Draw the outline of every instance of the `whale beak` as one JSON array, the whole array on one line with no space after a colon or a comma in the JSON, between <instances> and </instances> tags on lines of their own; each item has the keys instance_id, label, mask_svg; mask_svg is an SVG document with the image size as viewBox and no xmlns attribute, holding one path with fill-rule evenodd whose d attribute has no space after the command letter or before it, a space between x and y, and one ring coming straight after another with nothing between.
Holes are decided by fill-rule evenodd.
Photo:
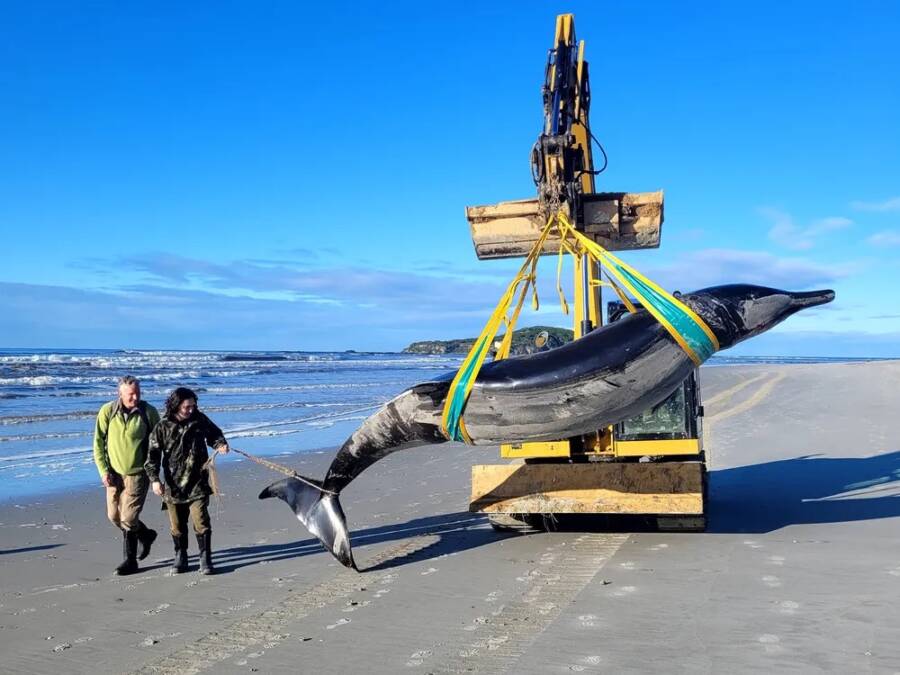
<instances>
[{"instance_id":1,"label":"whale beak","mask_svg":"<svg viewBox=\"0 0 900 675\"><path fill-rule=\"evenodd\" d=\"M796 311L807 308L821 305L829 303L835 298L835 294L833 290L823 290L795 293L791 293L791 310Z\"/></svg>"}]
</instances>

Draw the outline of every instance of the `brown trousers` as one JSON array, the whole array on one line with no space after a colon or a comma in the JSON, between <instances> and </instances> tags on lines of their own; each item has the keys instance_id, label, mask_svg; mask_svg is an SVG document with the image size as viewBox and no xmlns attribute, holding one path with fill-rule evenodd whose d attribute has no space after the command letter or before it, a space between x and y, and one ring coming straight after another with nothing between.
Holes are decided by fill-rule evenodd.
<instances>
[{"instance_id":1,"label":"brown trousers","mask_svg":"<svg viewBox=\"0 0 900 675\"><path fill-rule=\"evenodd\" d=\"M171 534L176 537L187 534L188 518L192 522L195 533L204 535L210 528L210 519L208 511L208 497L181 504L166 503L166 509L169 516L171 528Z\"/></svg>"},{"instance_id":2,"label":"brown trousers","mask_svg":"<svg viewBox=\"0 0 900 675\"><path fill-rule=\"evenodd\" d=\"M115 486L106 488L107 496L107 516L111 523L118 528L128 531L138 529L141 525L139 518L149 488L149 479L144 472L139 474L119 476Z\"/></svg>"}]
</instances>

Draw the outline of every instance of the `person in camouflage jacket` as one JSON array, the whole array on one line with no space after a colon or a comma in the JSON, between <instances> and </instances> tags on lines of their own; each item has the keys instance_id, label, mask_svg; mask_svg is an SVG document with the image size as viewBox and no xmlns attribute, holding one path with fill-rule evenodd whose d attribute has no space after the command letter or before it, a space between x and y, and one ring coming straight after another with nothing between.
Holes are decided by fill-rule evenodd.
<instances>
[{"instance_id":1,"label":"person in camouflage jacket","mask_svg":"<svg viewBox=\"0 0 900 675\"><path fill-rule=\"evenodd\" d=\"M150 479L153 492L163 498L169 516L175 553L172 569L173 574L187 571L187 543L188 518L192 521L200 552L200 570L202 574L210 574L214 571L211 559L211 533L208 509L209 496L212 492L206 464L209 458L207 447L212 447L218 452L227 453L229 449L222 430L197 408L197 394L188 388L178 387L166 399L164 418L156 426L150 436L148 456L144 468ZM162 468L165 486L159 481Z\"/></svg>"}]
</instances>

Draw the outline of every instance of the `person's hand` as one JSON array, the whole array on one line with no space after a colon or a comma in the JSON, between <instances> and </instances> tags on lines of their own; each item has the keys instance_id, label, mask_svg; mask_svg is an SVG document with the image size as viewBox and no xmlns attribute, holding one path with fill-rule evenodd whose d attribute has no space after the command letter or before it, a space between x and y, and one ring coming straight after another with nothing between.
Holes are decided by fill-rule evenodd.
<instances>
[{"instance_id":1,"label":"person's hand","mask_svg":"<svg viewBox=\"0 0 900 675\"><path fill-rule=\"evenodd\" d=\"M156 496L162 497L164 493L163 487L160 481L154 481L152 484L152 490Z\"/></svg>"},{"instance_id":2,"label":"person's hand","mask_svg":"<svg viewBox=\"0 0 900 675\"><path fill-rule=\"evenodd\" d=\"M216 451L222 454L227 454L230 450L229 445L226 443L220 445L215 448Z\"/></svg>"},{"instance_id":3,"label":"person's hand","mask_svg":"<svg viewBox=\"0 0 900 675\"><path fill-rule=\"evenodd\" d=\"M112 472L107 472L102 478L102 484L108 488L116 486L115 474L111 473Z\"/></svg>"}]
</instances>

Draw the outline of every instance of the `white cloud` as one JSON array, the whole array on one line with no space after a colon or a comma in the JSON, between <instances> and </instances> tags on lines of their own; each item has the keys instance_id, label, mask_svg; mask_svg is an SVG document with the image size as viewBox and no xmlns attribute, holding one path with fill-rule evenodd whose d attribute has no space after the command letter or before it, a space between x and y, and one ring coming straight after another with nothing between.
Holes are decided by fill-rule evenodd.
<instances>
[{"instance_id":1,"label":"white cloud","mask_svg":"<svg viewBox=\"0 0 900 675\"><path fill-rule=\"evenodd\" d=\"M211 261L157 252L119 259L114 265L140 275L153 284L248 298L294 300L351 307L362 305L411 308L423 305L439 306L447 313L489 307L497 300L514 273L496 269L473 274L450 266L427 272L398 270L361 265L323 266L277 261L255 260Z\"/></svg>"},{"instance_id":2,"label":"white cloud","mask_svg":"<svg viewBox=\"0 0 900 675\"><path fill-rule=\"evenodd\" d=\"M255 261L217 262L153 253L122 262L132 273L128 280L103 280L103 287L90 289L0 282L0 334L7 345L140 346L199 348L401 349L413 340L445 337L449 328L461 335L477 335L512 275L474 277L428 274L359 267L322 268Z\"/></svg>"},{"instance_id":3,"label":"white cloud","mask_svg":"<svg viewBox=\"0 0 900 675\"><path fill-rule=\"evenodd\" d=\"M870 244L877 246L896 246L900 245L900 232L892 230L885 230L872 235L865 240Z\"/></svg>"},{"instance_id":4,"label":"white cloud","mask_svg":"<svg viewBox=\"0 0 900 675\"><path fill-rule=\"evenodd\" d=\"M807 227L802 227L796 224L790 214L775 208L767 207L760 207L759 212L773 223L768 234L769 238L780 245L793 250L808 250L814 246L817 238L830 232L848 227L854 222L846 217L834 216L819 219L814 221Z\"/></svg>"},{"instance_id":5,"label":"white cloud","mask_svg":"<svg viewBox=\"0 0 900 675\"><path fill-rule=\"evenodd\" d=\"M707 286L731 283L747 283L794 290L829 285L848 276L856 270L857 265L853 263L823 264L799 257L779 257L767 252L726 249L703 249L689 253L670 263L655 266L643 265L640 269L667 289L678 289L686 292Z\"/></svg>"},{"instance_id":6,"label":"white cloud","mask_svg":"<svg viewBox=\"0 0 900 675\"><path fill-rule=\"evenodd\" d=\"M845 217L827 217L815 221L807 231L815 235L821 234L836 230L845 228L853 224L852 220Z\"/></svg>"},{"instance_id":7,"label":"white cloud","mask_svg":"<svg viewBox=\"0 0 900 675\"><path fill-rule=\"evenodd\" d=\"M879 202L871 202L855 201L851 202L851 208L862 211L881 212L885 212L900 211L900 197L895 197Z\"/></svg>"},{"instance_id":8,"label":"white cloud","mask_svg":"<svg viewBox=\"0 0 900 675\"><path fill-rule=\"evenodd\" d=\"M487 265L483 271L440 266L424 269L396 270L359 265L335 267L307 262L291 263L281 260L212 261L158 253L117 260L117 268L129 270L128 279L102 280L103 288L86 289L0 284L0 332L10 344L46 344L63 342L71 346L102 346L115 339L120 346L337 349L399 349L413 340L477 335L512 276L516 265ZM767 252L729 249L699 249L675 258L634 256L637 266L666 289L686 292L723 283L749 283L795 290L830 286L859 267L858 263L823 264L801 257L780 257ZM568 325L571 320L560 313L555 257L543 259L538 277L542 312L533 315L527 298L521 325L534 323ZM571 267L567 261L561 280L570 307L574 301ZM840 220L828 220L814 224L819 230L845 226Z\"/></svg>"}]
</instances>

